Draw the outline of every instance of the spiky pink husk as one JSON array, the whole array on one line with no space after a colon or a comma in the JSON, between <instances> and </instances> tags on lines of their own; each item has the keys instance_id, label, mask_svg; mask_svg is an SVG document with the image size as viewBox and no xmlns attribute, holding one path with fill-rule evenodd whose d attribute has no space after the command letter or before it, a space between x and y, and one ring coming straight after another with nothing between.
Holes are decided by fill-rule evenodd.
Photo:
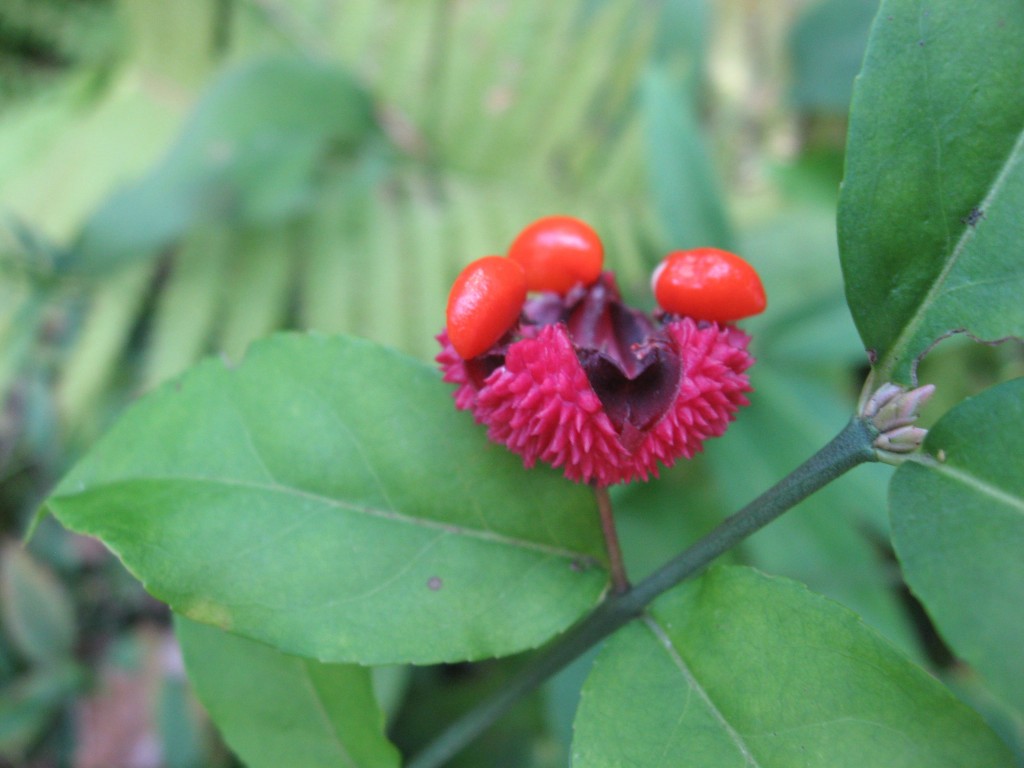
<instances>
[{"instance_id":1,"label":"spiky pink husk","mask_svg":"<svg viewBox=\"0 0 1024 768\"><path fill-rule=\"evenodd\" d=\"M659 465L670 466L680 457L691 458L708 438L723 434L738 408L748 403L749 380L745 373L753 361L746 349L750 338L736 327L707 324L701 327L689 317L669 323L664 330L683 362L683 374L673 403L661 418L641 434L618 435L577 358L564 324L545 325L536 336L510 344L503 364L491 373L478 390L472 382L465 364L451 346L444 332L437 337L443 348L436 358L444 374L444 380L457 385L454 395L457 408L471 411L476 421L488 427L488 437L520 455L526 467L532 467L538 459L562 469L569 479L606 485L657 476Z\"/></svg>"}]
</instances>

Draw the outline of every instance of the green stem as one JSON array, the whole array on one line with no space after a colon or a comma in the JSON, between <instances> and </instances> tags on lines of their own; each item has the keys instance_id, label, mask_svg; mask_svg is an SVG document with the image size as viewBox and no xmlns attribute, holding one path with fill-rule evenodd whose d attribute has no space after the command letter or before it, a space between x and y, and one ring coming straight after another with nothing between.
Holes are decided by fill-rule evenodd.
<instances>
[{"instance_id":1,"label":"green stem","mask_svg":"<svg viewBox=\"0 0 1024 768\"><path fill-rule=\"evenodd\" d=\"M629 590L630 586L619 542L613 514L612 505L607 487L594 485L593 489L598 508L601 526L609 562L609 568L613 594L623 594Z\"/></svg>"},{"instance_id":2,"label":"green stem","mask_svg":"<svg viewBox=\"0 0 1024 768\"><path fill-rule=\"evenodd\" d=\"M409 763L407 768L439 768L488 728L517 702L562 668L616 630L641 614L646 606L658 596L707 567L715 558L772 521L810 495L861 463L876 460L872 442L877 433L871 425L854 418L835 438L789 475L667 563L638 585L620 594L613 593L593 611L526 664L509 683L454 723Z\"/></svg>"}]
</instances>

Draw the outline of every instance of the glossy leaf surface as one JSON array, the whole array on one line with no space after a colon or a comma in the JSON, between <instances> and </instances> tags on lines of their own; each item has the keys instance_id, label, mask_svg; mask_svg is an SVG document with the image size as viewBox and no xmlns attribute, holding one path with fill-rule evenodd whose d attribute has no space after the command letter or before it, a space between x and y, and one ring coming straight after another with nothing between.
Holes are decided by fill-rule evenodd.
<instances>
[{"instance_id":1,"label":"glossy leaf surface","mask_svg":"<svg viewBox=\"0 0 1024 768\"><path fill-rule=\"evenodd\" d=\"M848 300L866 349L876 358L881 379L910 383L917 359L941 336L960 329L987 340L1024 334L1024 272L1021 268L1020 243L1024 237L1024 99L1020 98L1024 68L1024 9L1017 0L994 0L976 5L928 0L886 0L879 11L852 104L845 174L839 209L839 238Z\"/></svg>"},{"instance_id":2,"label":"glossy leaf surface","mask_svg":"<svg viewBox=\"0 0 1024 768\"><path fill-rule=\"evenodd\" d=\"M209 626L178 617L175 628L183 649L190 678L200 698L232 748L250 768L276 768L285 765L307 768L398 768L400 756L383 735L383 716L374 698L370 669L353 665L324 663L311 659L288 655L265 645Z\"/></svg>"},{"instance_id":3,"label":"glossy leaf surface","mask_svg":"<svg viewBox=\"0 0 1024 768\"><path fill-rule=\"evenodd\" d=\"M654 603L650 616L630 624L608 641L586 683L575 727L573 768L608 768L630 765L658 768L834 766L908 768L970 765L977 768L1013 765L1009 752L983 721L926 672L913 665L849 611L793 582L764 576L744 567L715 568L704 577L674 590Z\"/></svg>"},{"instance_id":4,"label":"glossy leaf surface","mask_svg":"<svg viewBox=\"0 0 1024 768\"><path fill-rule=\"evenodd\" d=\"M890 510L895 545L907 580L954 651L976 666L991 686L1024 713L1024 616L1015 608L1024 605L1024 474L1021 470L1021 457L1024 453L1024 379L1013 380L965 401L945 416L930 432L923 449L934 455L942 450L945 461L925 464L906 462L894 476L890 490Z\"/></svg>"},{"instance_id":5,"label":"glossy leaf surface","mask_svg":"<svg viewBox=\"0 0 1024 768\"><path fill-rule=\"evenodd\" d=\"M590 492L548 471L525 472L517 458L490 444L471 418L454 410L449 388L430 367L365 341L317 336L277 336L254 345L238 368L211 359L134 406L55 491L47 505L70 528L103 539L154 594L187 617L267 642L285 651L327 660L368 663L435 662L508 654L544 642L594 605L605 586L600 535Z\"/></svg>"}]
</instances>

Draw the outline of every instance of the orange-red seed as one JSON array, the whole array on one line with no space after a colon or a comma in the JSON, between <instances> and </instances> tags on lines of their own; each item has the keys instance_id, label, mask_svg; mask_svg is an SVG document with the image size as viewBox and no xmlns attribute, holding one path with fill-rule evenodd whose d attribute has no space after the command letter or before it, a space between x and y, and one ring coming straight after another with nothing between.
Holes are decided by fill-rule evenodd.
<instances>
[{"instance_id":1,"label":"orange-red seed","mask_svg":"<svg viewBox=\"0 0 1024 768\"><path fill-rule=\"evenodd\" d=\"M758 274L750 264L735 254L716 248L699 248L669 253L652 275L652 289L659 305L664 311L703 320L729 322L760 313L766 308L766 295Z\"/></svg>"},{"instance_id":2,"label":"orange-red seed","mask_svg":"<svg viewBox=\"0 0 1024 768\"><path fill-rule=\"evenodd\" d=\"M562 215L555 215L538 219L522 230L512 243L508 254L509 258L521 264L526 274L528 291L552 291L563 295L577 284L589 285L596 281L603 269L603 246L596 232L587 224L579 219Z\"/></svg>"},{"instance_id":3,"label":"orange-red seed","mask_svg":"<svg viewBox=\"0 0 1024 768\"><path fill-rule=\"evenodd\" d=\"M473 358L488 350L515 324L526 298L527 284L523 269L518 263L499 256L487 256L474 261L465 267L455 281L449 295L447 307L447 334L454 348L463 359Z\"/></svg>"}]
</instances>

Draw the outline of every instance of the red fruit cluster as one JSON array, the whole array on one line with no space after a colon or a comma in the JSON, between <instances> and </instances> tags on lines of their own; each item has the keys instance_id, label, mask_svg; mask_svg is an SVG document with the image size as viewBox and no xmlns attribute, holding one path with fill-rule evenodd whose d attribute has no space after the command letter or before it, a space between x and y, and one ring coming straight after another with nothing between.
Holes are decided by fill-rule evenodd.
<instances>
[{"instance_id":1,"label":"red fruit cluster","mask_svg":"<svg viewBox=\"0 0 1024 768\"><path fill-rule=\"evenodd\" d=\"M596 233L581 220L554 215L532 223L514 239L507 258L489 255L468 265L455 282L449 297L447 330L438 337L443 347L438 359L447 381L456 384L455 403L488 427L488 436L519 454L528 467L539 459L563 470L568 478L606 485L657 474L657 468L698 452L706 438L722 434L750 390L745 371L753 361L746 350L749 337L729 323L764 310L765 294L754 268L734 254L710 248L670 253L652 276L652 289L663 312L653 318L623 304L612 275L603 271L603 247Z\"/></svg>"},{"instance_id":2,"label":"red fruit cluster","mask_svg":"<svg viewBox=\"0 0 1024 768\"><path fill-rule=\"evenodd\" d=\"M594 230L580 220L565 216L550 216L535 221L520 233L510 247L507 260L496 256L484 257L469 264L457 278L449 295L447 311L447 332L452 345L464 359L476 357L494 345L515 324L529 291L549 291L563 295L575 286L592 284L603 271L603 245Z\"/></svg>"}]
</instances>

